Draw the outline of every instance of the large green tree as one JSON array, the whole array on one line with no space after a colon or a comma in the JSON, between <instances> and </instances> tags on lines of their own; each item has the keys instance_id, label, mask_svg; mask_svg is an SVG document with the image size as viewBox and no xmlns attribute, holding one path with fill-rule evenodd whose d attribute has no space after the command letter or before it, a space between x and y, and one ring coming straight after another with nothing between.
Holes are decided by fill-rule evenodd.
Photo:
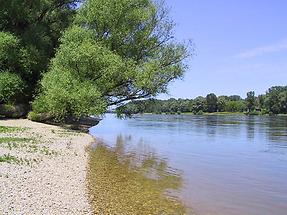
<instances>
[{"instance_id":1,"label":"large green tree","mask_svg":"<svg viewBox=\"0 0 287 215\"><path fill-rule=\"evenodd\" d=\"M217 104L218 106L218 110L219 112L223 112L226 111L226 104L228 100L228 96L218 96L218 100Z\"/></svg>"},{"instance_id":2,"label":"large green tree","mask_svg":"<svg viewBox=\"0 0 287 215\"><path fill-rule=\"evenodd\" d=\"M287 86L274 86L270 88L269 88L266 94L265 98L265 103L266 107L272 114L287 113Z\"/></svg>"},{"instance_id":3,"label":"large green tree","mask_svg":"<svg viewBox=\"0 0 287 215\"><path fill-rule=\"evenodd\" d=\"M248 111L249 112L253 111L255 108L255 103L256 101L255 96L255 92L253 91L249 91L251 92L247 92L246 103Z\"/></svg>"},{"instance_id":4,"label":"large green tree","mask_svg":"<svg viewBox=\"0 0 287 215\"><path fill-rule=\"evenodd\" d=\"M59 38L63 30L68 27L72 20L75 13L75 9L77 0L39 0L35 1L31 0L0 0L0 76L4 72L10 72L11 76L10 80L16 80L14 74L21 78L25 84L22 94L15 99L14 97L12 101L7 101L16 103L23 102L27 103L31 101L34 93L37 87L37 84L41 77L42 73L46 72L50 59L55 55L55 50L59 44ZM0 90L3 91L6 86L0 84ZM20 95L16 91L15 95ZM7 78L7 73L4 74Z\"/></svg>"},{"instance_id":5,"label":"large green tree","mask_svg":"<svg viewBox=\"0 0 287 215\"><path fill-rule=\"evenodd\" d=\"M121 104L125 101L144 98L167 92L167 86L171 81L182 77L187 67L184 61L189 55L188 46L174 40L173 28L174 24L168 16L168 11L163 3L150 0L88 0L83 3L73 24L65 33L61 40L61 45L52 63L50 70L44 77L42 84L42 91L34 104L34 111L39 112L48 112L58 118L86 116L92 114L102 114L108 106ZM94 102L85 101L89 107L85 107L85 111L75 110L78 100L71 97L79 90L81 85L86 85L87 91L94 92ZM73 87L61 88L62 82L69 83L69 80L77 80ZM54 107L52 103L66 105ZM81 97L82 100L91 99L87 97ZM59 80L54 80L56 75Z\"/></svg>"},{"instance_id":6,"label":"large green tree","mask_svg":"<svg viewBox=\"0 0 287 215\"><path fill-rule=\"evenodd\" d=\"M218 109L218 101L217 96L213 93L211 93L207 95L206 98L207 111L211 113L214 112L216 112Z\"/></svg>"},{"instance_id":7,"label":"large green tree","mask_svg":"<svg viewBox=\"0 0 287 215\"><path fill-rule=\"evenodd\" d=\"M207 109L206 102L206 98L202 97L203 96L199 96L195 98L194 101L193 108L192 108L194 113L196 114L200 112L205 112Z\"/></svg>"}]
</instances>

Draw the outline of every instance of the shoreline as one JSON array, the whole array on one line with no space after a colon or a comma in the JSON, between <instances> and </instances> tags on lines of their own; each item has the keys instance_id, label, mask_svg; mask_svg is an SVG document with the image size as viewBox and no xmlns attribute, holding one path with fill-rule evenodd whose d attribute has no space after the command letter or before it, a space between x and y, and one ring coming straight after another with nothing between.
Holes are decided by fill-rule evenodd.
<instances>
[{"instance_id":1,"label":"shoreline","mask_svg":"<svg viewBox=\"0 0 287 215\"><path fill-rule=\"evenodd\" d=\"M0 159L0 188L0 214L51 214L55 215L70 214L94 214L90 203L89 194L86 180L88 168L88 152L87 147L94 142L94 138L88 134L67 130L56 126L33 122L26 119L15 120L0 120L0 126L4 127L4 130L7 125L11 132L0 132ZM14 130L9 128L16 128Z\"/></svg>"},{"instance_id":2,"label":"shoreline","mask_svg":"<svg viewBox=\"0 0 287 215\"><path fill-rule=\"evenodd\" d=\"M250 115L246 114L243 112L219 112L209 113L205 112L202 114L195 114L191 112L181 112L180 114L176 113L160 113L162 114L156 113L143 113L133 114L136 115L166 115L170 116L175 115L184 115L201 116L276 116L287 116L287 114L277 114L273 115L265 114Z\"/></svg>"}]
</instances>

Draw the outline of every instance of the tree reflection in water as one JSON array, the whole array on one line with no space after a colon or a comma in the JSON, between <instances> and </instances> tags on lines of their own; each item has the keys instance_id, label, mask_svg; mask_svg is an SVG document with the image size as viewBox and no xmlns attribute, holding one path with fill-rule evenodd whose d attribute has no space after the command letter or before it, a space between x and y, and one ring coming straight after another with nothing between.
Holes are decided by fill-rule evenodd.
<instances>
[{"instance_id":1,"label":"tree reflection in water","mask_svg":"<svg viewBox=\"0 0 287 215\"><path fill-rule=\"evenodd\" d=\"M124 137L120 135L117 138L116 146L112 148L107 146L103 143L99 143L91 150L90 155L88 179L92 204L95 214L130 214L134 215L139 214L169 214L173 215L180 214L186 214L186 209L180 200L173 195L182 185L182 176L178 171L171 169L168 165L166 160L162 159L150 148L141 141L135 147L131 148L133 144L129 144L132 140L131 136Z\"/></svg>"}]
</instances>

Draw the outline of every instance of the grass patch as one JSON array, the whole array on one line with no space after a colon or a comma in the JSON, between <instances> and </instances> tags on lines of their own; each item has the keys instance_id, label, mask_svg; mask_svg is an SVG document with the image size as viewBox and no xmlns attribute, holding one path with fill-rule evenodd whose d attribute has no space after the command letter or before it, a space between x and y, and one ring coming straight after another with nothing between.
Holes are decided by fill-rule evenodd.
<instances>
[{"instance_id":1,"label":"grass patch","mask_svg":"<svg viewBox=\"0 0 287 215\"><path fill-rule=\"evenodd\" d=\"M28 142L26 143L31 142L35 142L35 139L33 138L27 138L11 137L0 137L0 144L2 143L6 143L21 142Z\"/></svg>"},{"instance_id":2,"label":"grass patch","mask_svg":"<svg viewBox=\"0 0 287 215\"><path fill-rule=\"evenodd\" d=\"M36 163L40 161L36 159L34 159L18 158L18 157L10 155L11 154L5 154L1 156L0 157L0 163L5 163L21 165L28 165L32 166L32 163Z\"/></svg>"},{"instance_id":3,"label":"grass patch","mask_svg":"<svg viewBox=\"0 0 287 215\"><path fill-rule=\"evenodd\" d=\"M35 145L31 145L29 146L27 151L31 153L34 153L39 152L39 153L49 156L56 155L60 154L57 151L53 150L52 150L49 148L45 146L43 147L38 147Z\"/></svg>"},{"instance_id":4,"label":"grass patch","mask_svg":"<svg viewBox=\"0 0 287 215\"><path fill-rule=\"evenodd\" d=\"M204 113L204 115L244 115L244 112L215 112L213 113Z\"/></svg>"},{"instance_id":5,"label":"grass patch","mask_svg":"<svg viewBox=\"0 0 287 215\"><path fill-rule=\"evenodd\" d=\"M28 138L10 137L0 137L0 143L2 147L8 148L11 150L19 148L25 148L27 152L31 153L35 153L38 152L45 155L56 155L59 153L53 150L52 150L45 146L41 146L37 145L37 141L33 138Z\"/></svg>"},{"instance_id":6,"label":"grass patch","mask_svg":"<svg viewBox=\"0 0 287 215\"><path fill-rule=\"evenodd\" d=\"M205 116L214 115L218 116L225 115L244 115L244 112L215 112L211 113L203 112L202 116L203 115L207 115ZM187 115L195 115L194 113L190 112L183 112L180 114Z\"/></svg>"},{"instance_id":7,"label":"grass patch","mask_svg":"<svg viewBox=\"0 0 287 215\"><path fill-rule=\"evenodd\" d=\"M26 130L23 128L15 127L1 126L0 127L0 133L10 133L20 131Z\"/></svg>"},{"instance_id":8,"label":"grass patch","mask_svg":"<svg viewBox=\"0 0 287 215\"><path fill-rule=\"evenodd\" d=\"M1 162L12 163L19 163L21 162L17 157L9 155L10 154L6 155L8 154L4 154L3 156L0 156L0 164Z\"/></svg>"},{"instance_id":9,"label":"grass patch","mask_svg":"<svg viewBox=\"0 0 287 215\"><path fill-rule=\"evenodd\" d=\"M51 129L52 133L60 135L60 137L76 136L81 136L82 134L82 132L78 131L66 130L68 129L64 130L56 130L52 129L52 131Z\"/></svg>"}]
</instances>

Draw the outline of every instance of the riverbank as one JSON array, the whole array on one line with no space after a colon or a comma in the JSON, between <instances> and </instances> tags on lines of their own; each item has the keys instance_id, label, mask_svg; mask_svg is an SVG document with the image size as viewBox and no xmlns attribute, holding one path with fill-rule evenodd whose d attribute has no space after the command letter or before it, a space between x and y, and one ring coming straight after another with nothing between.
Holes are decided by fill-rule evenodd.
<instances>
[{"instance_id":1,"label":"riverbank","mask_svg":"<svg viewBox=\"0 0 287 215\"><path fill-rule=\"evenodd\" d=\"M51 214L55 215L70 214L92 214L92 210L90 206L86 183L86 175L88 166L88 155L85 148L94 140L90 135L63 129L55 126L32 122L28 120L1 120L0 126L0 214Z\"/></svg>"},{"instance_id":2,"label":"riverbank","mask_svg":"<svg viewBox=\"0 0 287 215\"><path fill-rule=\"evenodd\" d=\"M206 112L202 112L202 114L195 114L192 112L174 112L172 113L143 113L140 115L217 115L219 116L224 115L222 116L229 115L247 115L243 112L216 112L210 113Z\"/></svg>"},{"instance_id":3,"label":"riverbank","mask_svg":"<svg viewBox=\"0 0 287 215\"><path fill-rule=\"evenodd\" d=\"M180 113L175 112L173 113L144 113L140 115L196 115L213 116L223 116L230 115L234 116L241 115L248 115L253 116L251 115L264 116L271 116L268 114L260 114L260 112L258 112L254 114L248 114L245 112L216 112L210 113L206 112L202 112L202 114L195 114L192 112L178 112ZM276 114L272 116L287 116L287 114Z\"/></svg>"},{"instance_id":4,"label":"riverbank","mask_svg":"<svg viewBox=\"0 0 287 215\"><path fill-rule=\"evenodd\" d=\"M208 115L206 116L211 115L220 116L224 115L222 116L229 115L245 115L244 112L214 112L212 113L204 112L200 115ZM185 112L180 114L185 115L197 115L191 112Z\"/></svg>"}]
</instances>

